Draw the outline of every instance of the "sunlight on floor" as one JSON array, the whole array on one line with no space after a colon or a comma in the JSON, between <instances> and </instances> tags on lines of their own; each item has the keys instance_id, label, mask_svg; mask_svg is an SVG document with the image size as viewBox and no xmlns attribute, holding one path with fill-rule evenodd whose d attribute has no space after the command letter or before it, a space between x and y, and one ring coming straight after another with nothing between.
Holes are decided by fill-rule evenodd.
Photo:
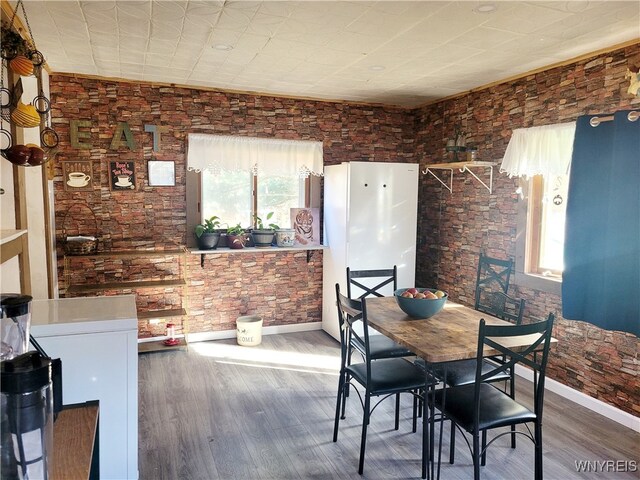
<instances>
[{"instance_id":1,"label":"sunlight on floor","mask_svg":"<svg viewBox=\"0 0 640 480\"><path fill-rule=\"evenodd\" d=\"M340 358L336 356L300 353L296 352L271 350L258 347L248 347L211 342L199 342L190 344L189 349L200 355L212 358L219 362L260 368L264 368L337 375L340 367Z\"/></svg>"}]
</instances>

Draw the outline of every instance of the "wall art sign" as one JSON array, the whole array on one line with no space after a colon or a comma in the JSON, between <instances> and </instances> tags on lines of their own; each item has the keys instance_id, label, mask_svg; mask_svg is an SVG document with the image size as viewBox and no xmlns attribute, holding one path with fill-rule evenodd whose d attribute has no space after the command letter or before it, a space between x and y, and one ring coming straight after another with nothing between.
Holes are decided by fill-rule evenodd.
<instances>
[{"instance_id":1,"label":"wall art sign","mask_svg":"<svg viewBox=\"0 0 640 480\"><path fill-rule=\"evenodd\" d=\"M75 161L61 161L64 184L64 189L67 191L89 191L93 190L93 184L94 180L92 170L92 160L77 160Z\"/></svg>"},{"instance_id":2,"label":"wall art sign","mask_svg":"<svg viewBox=\"0 0 640 480\"><path fill-rule=\"evenodd\" d=\"M110 187L112 191L125 190L135 190L136 186L135 166L135 162L131 161L109 161Z\"/></svg>"},{"instance_id":3,"label":"wall art sign","mask_svg":"<svg viewBox=\"0 0 640 480\"><path fill-rule=\"evenodd\" d=\"M295 231L295 241L294 245L299 246L315 246L320 245L319 208L291 208L291 221L292 227Z\"/></svg>"},{"instance_id":4,"label":"wall art sign","mask_svg":"<svg viewBox=\"0 0 640 480\"><path fill-rule=\"evenodd\" d=\"M150 160L147 162L148 170L148 178L149 186L175 186L175 161L162 161Z\"/></svg>"}]
</instances>

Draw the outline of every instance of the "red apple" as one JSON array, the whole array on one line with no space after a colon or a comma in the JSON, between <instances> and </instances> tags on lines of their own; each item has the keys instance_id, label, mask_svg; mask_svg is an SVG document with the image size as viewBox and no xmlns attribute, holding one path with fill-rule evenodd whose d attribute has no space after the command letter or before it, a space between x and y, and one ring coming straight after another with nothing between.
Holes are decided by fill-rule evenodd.
<instances>
[{"instance_id":1,"label":"red apple","mask_svg":"<svg viewBox=\"0 0 640 480\"><path fill-rule=\"evenodd\" d=\"M426 298L424 293L420 292L419 292L414 295L414 298L418 299L422 299Z\"/></svg>"},{"instance_id":2,"label":"red apple","mask_svg":"<svg viewBox=\"0 0 640 480\"><path fill-rule=\"evenodd\" d=\"M418 291L416 288L407 288L409 289L405 290L413 295L414 295L419 292Z\"/></svg>"},{"instance_id":3,"label":"red apple","mask_svg":"<svg viewBox=\"0 0 640 480\"><path fill-rule=\"evenodd\" d=\"M407 298L414 298L413 294L408 291L404 291L401 295L402 297Z\"/></svg>"},{"instance_id":4,"label":"red apple","mask_svg":"<svg viewBox=\"0 0 640 480\"><path fill-rule=\"evenodd\" d=\"M429 291L425 291L425 297L423 298L432 299L436 299L438 298L433 292Z\"/></svg>"}]
</instances>

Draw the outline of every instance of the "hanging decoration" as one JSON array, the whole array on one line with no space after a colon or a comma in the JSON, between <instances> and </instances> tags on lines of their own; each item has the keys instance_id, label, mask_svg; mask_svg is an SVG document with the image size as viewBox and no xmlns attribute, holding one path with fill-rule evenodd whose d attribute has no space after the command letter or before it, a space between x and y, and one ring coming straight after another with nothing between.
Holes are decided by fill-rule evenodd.
<instances>
[{"instance_id":1,"label":"hanging decoration","mask_svg":"<svg viewBox=\"0 0 640 480\"><path fill-rule=\"evenodd\" d=\"M0 103L0 154L14 164L22 166L39 166L49 161L57 154L58 136L51 126L50 111L51 103L42 90L42 68L45 62L43 54L37 49L25 8L23 0L18 0L10 22L2 24L0 56L1 56ZM10 70L19 77L35 76L38 80L39 94L29 103L23 103L22 98L23 91L21 77L14 84L5 86L4 81ZM40 138L42 146L33 144L14 145L11 130L11 124L19 128L40 128ZM29 33L28 39L24 39L17 31L16 17L20 9Z\"/></svg>"}]
</instances>

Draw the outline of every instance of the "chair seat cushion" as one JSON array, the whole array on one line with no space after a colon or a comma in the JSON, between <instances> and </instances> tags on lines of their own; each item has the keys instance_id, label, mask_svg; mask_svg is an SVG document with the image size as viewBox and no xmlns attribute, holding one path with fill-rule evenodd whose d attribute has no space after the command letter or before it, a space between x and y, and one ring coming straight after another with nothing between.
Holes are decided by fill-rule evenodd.
<instances>
[{"instance_id":1,"label":"chair seat cushion","mask_svg":"<svg viewBox=\"0 0 640 480\"><path fill-rule=\"evenodd\" d=\"M414 389L424 388L426 377L424 372L413 364L403 359L381 359L371 363L371 381L370 390L372 395L378 395ZM351 364L346 369L354 379L364 386L366 383L366 363Z\"/></svg>"},{"instance_id":2,"label":"chair seat cushion","mask_svg":"<svg viewBox=\"0 0 640 480\"><path fill-rule=\"evenodd\" d=\"M395 342L389 338L383 335L369 335L369 344L371 359L397 358L415 355L411 351ZM360 341L356 338L352 338L352 345L364 355L364 347Z\"/></svg>"},{"instance_id":3,"label":"chair seat cushion","mask_svg":"<svg viewBox=\"0 0 640 480\"><path fill-rule=\"evenodd\" d=\"M488 429L535 421L536 415L527 408L514 400L508 395L491 384L481 383L480 390L479 430ZM473 432L474 398L474 392L475 384L447 388L445 396L444 415L469 432ZM442 411L443 389L435 391L435 403L437 408Z\"/></svg>"},{"instance_id":4,"label":"chair seat cushion","mask_svg":"<svg viewBox=\"0 0 640 480\"><path fill-rule=\"evenodd\" d=\"M435 365L433 369L434 374L437 378L444 379L446 368L446 382L448 386L458 386L472 384L475 382L477 359L470 359L444 363ZM510 376L509 371L503 371L484 381L489 382L493 382L509 380ZM496 364L484 359L482 366L482 374L484 375L496 368Z\"/></svg>"}]
</instances>

